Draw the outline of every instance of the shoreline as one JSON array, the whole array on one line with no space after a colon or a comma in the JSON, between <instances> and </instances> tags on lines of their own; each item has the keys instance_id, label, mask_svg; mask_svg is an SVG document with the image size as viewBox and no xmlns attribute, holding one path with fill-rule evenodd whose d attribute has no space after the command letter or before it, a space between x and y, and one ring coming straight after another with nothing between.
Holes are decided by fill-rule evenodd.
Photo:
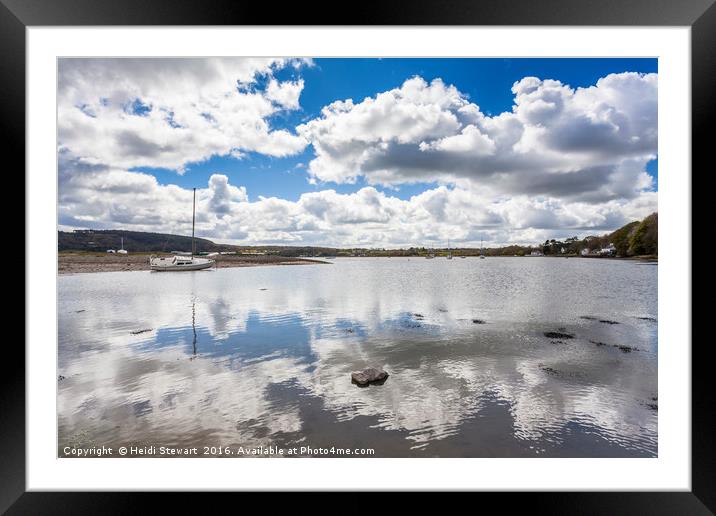
<instances>
[{"instance_id":1,"label":"shoreline","mask_svg":"<svg viewBox=\"0 0 716 516\"><path fill-rule=\"evenodd\" d=\"M58 275L84 273L143 271L150 271L149 262L150 253L141 253L124 255L74 252L60 252L58 256ZM219 255L210 257L216 261L215 268L259 267L259 266L329 264L331 262L313 258L284 257L273 255ZM645 263L658 263L658 256L610 257L568 255L570 256L542 255L541 258L566 258L597 259L613 261L637 261ZM372 256L368 258L390 258L390 256ZM408 256L402 258L425 258L422 256ZM487 256L487 258L501 258L510 256ZM523 256L519 258L535 258L528 256ZM467 256L474 259L478 256ZM445 258L440 255L435 258Z\"/></svg>"},{"instance_id":2,"label":"shoreline","mask_svg":"<svg viewBox=\"0 0 716 516\"><path fill-rule=\"evenodd\" d=\"M58 275L85 273L144 271L150 271L149 262L149 254L108 255L100 254L70 253L58 253ZM209 257L216 261L215 268L225 268L248 267L279 265L299 265L326 264L330 262L311 259L275 256L271 255L252 256L238 255L220 255Z\"/></svg>"}]
</instances>

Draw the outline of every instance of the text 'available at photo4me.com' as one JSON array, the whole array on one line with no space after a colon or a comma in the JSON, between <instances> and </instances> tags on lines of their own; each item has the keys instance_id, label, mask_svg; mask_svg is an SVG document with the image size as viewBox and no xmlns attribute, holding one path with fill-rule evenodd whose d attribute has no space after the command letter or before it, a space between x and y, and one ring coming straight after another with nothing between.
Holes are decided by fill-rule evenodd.
<instances>
[{"instance_id":1,"label":"text 'available at photo4me.com'","mask_svg":"<svg viewBox=\"0 0 716 516\"><path fill-rule=\"evenodd\" d=\"M103 446L97 447L79 448L67 446L62 449L60 457L75 457L79 458L120 457L245 457L286 456L305 457L328 456L361 456L368 457L375 456L375 450L371 448L344 448L333 446L324 446L320 447L308 446L291 447L263 446L250 447L240 446L204 446L184 447L156 445L128 445L116 447Z\"/></svg>"}]
</instances>

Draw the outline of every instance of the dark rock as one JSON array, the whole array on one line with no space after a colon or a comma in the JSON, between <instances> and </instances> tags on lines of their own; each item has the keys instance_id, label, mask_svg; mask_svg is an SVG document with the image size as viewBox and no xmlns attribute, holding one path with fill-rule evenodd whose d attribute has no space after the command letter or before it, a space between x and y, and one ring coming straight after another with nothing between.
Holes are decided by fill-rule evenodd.
<instances>
[{"instance_id":1,"label":"dark rock","mask_svg":"<svg viewBox=\"0 0 716 516\"><path fill-rule=\"evenodd\" d=\"M369 384L382 384L387 378L389 376L387 372L381 369L373 368L368 368L361 371L351 372L351 378L352 382L357 384L360 386L366 386Z\"/></svg>"},{"instance_id":2,"label":"dark rock","mask_svg":"<svg viewBox=\"0 0 716 516\"><path fill-rule=\"evenodd\" d=\"M422 314L418 313L414 313L411 315L415 318L419 319L423 319L425 317Z\"/></svg>"},{"instance_id":3,"label":"dark rock","mask_svg":"<svg viewBox=\"0 0 716 516\"><path fill-rule=\"evenodd\" d=\"M566 342L559 340L551 340L550 343L553 344L562 344L560 345L566 344Z\"/></svg>"},{"instance_id":4,"label":"dark rock","mask_svg":"<svg viewBox=\"0 0 716 516\"><path fill-rule=\"evenodd\" d=\"M59 375L58 377L58 381L61 381L65 379L67 377L62 376L64 375Z\"/></svg>"},{"instance_id":5,"label":"dark rock","mask_svg":"<svg viewBox=\"0 0 716 516\"><path fill-rule=\"evenodd\" d=\"M477 324L485 324L485 321L478 319L472 319L472 323Z\"/></svg>"},{"instance_id":6,"label":"dark rock","mask_svg":"<svg viewBox=\"0 0 716 516\"><path fill-rule=\"evenodd\" d=\"M353 333L354 331L354 329L352 328L346 328L343 330L347 333Z\"/></svg>"},{"instance_id":7,"label":"dark rock","mask_svg":"<svg viewBox=\"0 0 716 516\"><path fill-rule=\"evenodd\" d=\"M657 399L656 397L652 397L651 399L650 397L650 401L639 400L639 403L648 408L652 410L658 410L658 406Z\"/></svg>"},{"instance_id":8,"label":"dark rock","mask_svg":"<svg viewBox=\"0 0 716 516\"><path fill-rule=\"evenodd\" d=\"M657 319L653 317L648 317L644 316L646 317L636 317L636 318L641 320L653 322L657 322Z\"/></svg>"},{"instance_id":9,"label":"dark rock","mask_svg":"<svg viewBox=\"0 0 716 516\"><path fill-rule=\"evenodd\" d=\"M584 378L584 373L579 371L561 371L545 365L543 364L538 364L539 368L547 374L558 377L565 378L570 378L577 379Z\"/></svg>"},{"instance_id":10,"label":"dark rock","mask_svg":"<svg viewBox=\"0 0 716 516\"><path fill-rule=\"evenodd\" d=\"M570 339L574 338L574 335L572 334L560 332L545 332L544 335L545 337L553 339Z\"/></svg>"},{"instance_id":11,"label":"dark rock","mask_svg":"<svg viewBox=\"0 0 716 516\"><path fill-rule=\"evenodd\" d=\"M639 349L624 345L613 345L613 347L617 348L624 353L629 353L633 351L639 351L637 350Z\"/></svg>"},{"instance_id":12,"label":"dark rock","mask_svg":"<svg viewBox=\"0 0 716 516\"><path fill-rule=\"evenodd\" d=\"M84 309L80 309L82 310L76 310L75 313L81 313L87 311Z\"/></svg>"},{"instance_id":13,"label":"dark rock","mask_svg":"<svg viewBox=\"0 0 716 516\"><path fill-rule=\"evenodd\" d=\"M448 311L448 310L443 308L439 308L438 311L442 313L447 313Z\"/></svg>"},{"instance_id":14,"label":"dark rock","mask_svg":"<svg viewBox=\"0 0 716 516\"><path fill-rule=\"evenodd\" d=\"M599 341L590 340L589 342L594 344L598 346L599 347L608 345L606 343Z\"/></svg>"},{"instance_id":15,"label":"dark rock","mask_svg":"<svg viewBox=\"0 0 716 516\"><path fill-rule=\"evenodd\" d=\"M135 335L145 333L153 330L151 329L153 328L149 328L145 329L142 329L129 332L133 335Z\"/></svg>"},{"instance_id":16,"label":"dark rock","mask_svg":"<svg viewBox=\"0 0 716 516\"><path fill-rule=\"evenodd\" d=\"M561 373L555 369L541 364L540 363L539 368L546 373L555 376L557 376Z\"/></svg>"},{"instance_id":17,"label":"dark rock","mask_svg":"<svg viewBox=\"0 0 716 516\"><path fill-rule=\"evenodd\" d=\"M597 321L601 323L610 324L620 324L619 322L611 320L605 319L600 319L596 317L592 316L585 316L580 316L581 320L582 319L593 321Z\"/></svg>"},{"instance_id":18,"label":"dark rock","mask_svg":"<svg viewBox=\"0 0 716 516\"><path fill-rule=\"evenodd\" d=\"M266 291L268 289L264 288L261 288L258 290L262 291Z\"/></svg>"}]
</instances>

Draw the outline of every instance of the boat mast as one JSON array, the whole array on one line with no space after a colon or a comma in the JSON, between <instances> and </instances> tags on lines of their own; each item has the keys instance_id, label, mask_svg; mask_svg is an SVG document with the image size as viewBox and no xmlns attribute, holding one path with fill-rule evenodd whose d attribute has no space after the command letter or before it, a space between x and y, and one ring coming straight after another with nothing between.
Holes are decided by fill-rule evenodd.
<instances>
[{"instance_id":1,"label":"boat mast","mask_svg":"<svg viewBox=\"0 0 716 516\"><path fill-rule=\"evenodd\" d=\"M195 208L196 192L196 188L193 188L193 205L192 226L192 240L191 253L192 259L195 252L195 241L194 237L195 229Z\"/></svg>"}]
</instances>

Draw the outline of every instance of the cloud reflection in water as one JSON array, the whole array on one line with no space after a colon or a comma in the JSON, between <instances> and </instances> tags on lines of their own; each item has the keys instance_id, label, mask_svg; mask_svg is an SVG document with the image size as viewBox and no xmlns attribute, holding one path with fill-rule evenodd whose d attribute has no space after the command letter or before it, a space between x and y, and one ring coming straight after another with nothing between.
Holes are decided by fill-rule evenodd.
<instances>
[{"instance_id":1,"label":"cloud reflection in water","mask_svg":"<svg viewBox=\"0 0 716 516\"><path fill-rule=\"evenodd\" d=\"M449 267L434 260L339 260L332 266L271 267L170 275L137 272L64 276L60 278L59 371L58 417L60 445L79 440L86 444L243 445L375 447L377 456L655 456L657 452L656 373L656 324L636 317L656 314L656 267L640 267L628 263L595 264L553 260L548 266L561 268L558 278L576 292L565 293L554 281L553 271L535 259L501 259L481 261L461 260ZM372 365L384 366L392 375L383 386L360 389L350 382L350 371ZM561 326L577 338L557 344L542 334ZM607 325L579 316L595 314L621 321L619 325ZM592 296L580 286L598 287L609 295ZM641 351L625 353L612 345L627 343ZM471 319L478 316L488 324L474 325ZM153 328L148 332L132 335L137 328Z\"/></svg>"}]
</instances>

